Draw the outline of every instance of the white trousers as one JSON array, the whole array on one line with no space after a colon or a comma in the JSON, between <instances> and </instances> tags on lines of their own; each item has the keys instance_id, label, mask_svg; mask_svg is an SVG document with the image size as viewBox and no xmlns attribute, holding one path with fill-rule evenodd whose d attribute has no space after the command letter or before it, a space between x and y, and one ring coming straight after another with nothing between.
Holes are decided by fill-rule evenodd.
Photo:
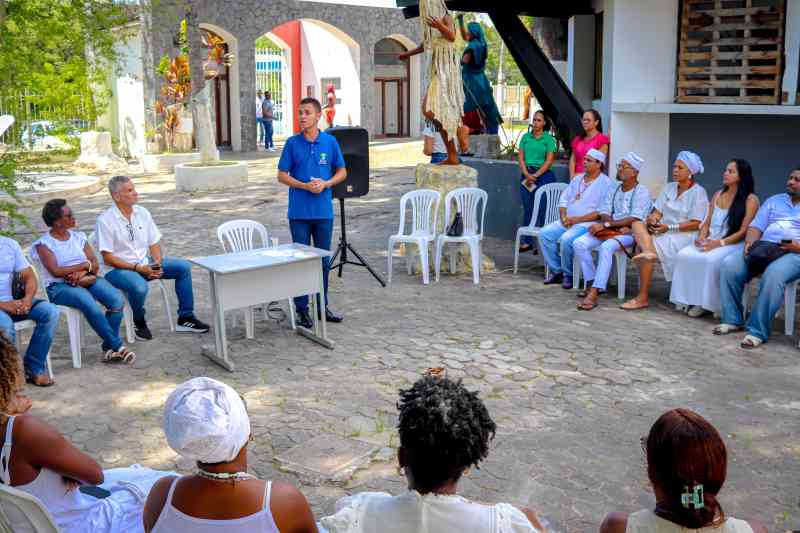
<instances>
[{"instance_id":1,"label":"white trousers","mask_svg":"<svg viewBox=\"0 0 800 533\"><path fill-rule=\"evenodd\" d=\"M574 241L573 246L574 253L580 262L582 273L586 280L593 280L593 287L599 290L606 290L612 266L614 254L621 249L620 243L624 244L626 248L634 245L634 239L632 235L623 235L616 238L602 241L587 233ZM597 269L595 266L591 252L599 247Z\"/></svg>"}]
</instances>

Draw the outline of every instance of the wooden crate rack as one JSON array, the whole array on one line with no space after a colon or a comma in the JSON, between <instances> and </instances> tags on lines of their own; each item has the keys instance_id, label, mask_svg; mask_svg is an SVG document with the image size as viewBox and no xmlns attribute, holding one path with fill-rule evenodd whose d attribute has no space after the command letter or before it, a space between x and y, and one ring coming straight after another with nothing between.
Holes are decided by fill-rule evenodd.
<instances>
[{"instance_id":1,"label":"wooden crate rack","mask_svg":"<svg viewBox=\"0 0 800 533\"><path fill-rule=\"evenodd\" d=\"M677 83L677 102L682 103L771 104L780 104L783 63L786 0L683 0L680 29L680 41Z\"/></svg>"}]
</instances>

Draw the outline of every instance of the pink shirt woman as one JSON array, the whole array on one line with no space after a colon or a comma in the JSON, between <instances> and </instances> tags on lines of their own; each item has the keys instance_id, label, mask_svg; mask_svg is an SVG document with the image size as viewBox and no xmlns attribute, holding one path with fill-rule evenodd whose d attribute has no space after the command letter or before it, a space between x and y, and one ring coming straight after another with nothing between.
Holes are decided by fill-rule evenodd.
<instances>
[{"instance_id":1,"label":"pink shirt woman","mask_svg":"<svg viewBox=\"0 0 800 533\"><path fill-rule=\"evenodd\" d=\"M572 142L572 156L570 162L570 173L571 177L584 172L584 166L583 159L590 149L596 149L601 151L608 157L610 138L602 133L602 122L600 114L595 109L589 109L584 113L582 121L584 131L583 135L575 138Z\"/></svg>"}]
</instances>

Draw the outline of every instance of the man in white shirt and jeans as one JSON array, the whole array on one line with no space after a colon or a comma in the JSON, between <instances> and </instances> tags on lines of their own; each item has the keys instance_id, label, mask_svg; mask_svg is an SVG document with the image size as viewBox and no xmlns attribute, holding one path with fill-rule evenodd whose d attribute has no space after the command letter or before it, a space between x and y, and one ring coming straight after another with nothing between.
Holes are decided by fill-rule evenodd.
<instances>
[{"instance_id":1,"label":"man in white shirt and jeans","mask_svg":"<svg viewBox=\"0 0 800 533\"><path fill-rule=\"evenodd\" d=\"M105 275L106 280L125 294L132 309L136 338L140 340L152 340L152 335L146 323L144 306L149 287L149 280L162 278L175 280L175 289L178 300L178 311L177 332L207 333L209 326L195 317L190 263L184 259L163 257L160 245L161 235L148 210L138 205L138 194L130 178L126 176L115 176L109 182L108 187L115 204L100 215L97 220L97 245L107 267L111 269Z\"/></svg>"}]
</instances>

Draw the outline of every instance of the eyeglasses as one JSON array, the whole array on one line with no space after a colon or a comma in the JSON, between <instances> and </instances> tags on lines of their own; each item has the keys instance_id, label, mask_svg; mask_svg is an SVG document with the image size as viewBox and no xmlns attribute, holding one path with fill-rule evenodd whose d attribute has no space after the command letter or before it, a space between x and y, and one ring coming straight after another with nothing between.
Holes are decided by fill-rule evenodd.
<instances>
[{"instance_id":1,"label":"eyeglasses","mask_svg":"<svg viewBox=\"0 0 800 533\"><path fill-rule=\"evenodd\" d=\"M133 227L132 223L129 222L126 226L127 232L128 230L129 239L132 241L136 240L135 239L134 227Z\"/></svg>"}]
</instances>

